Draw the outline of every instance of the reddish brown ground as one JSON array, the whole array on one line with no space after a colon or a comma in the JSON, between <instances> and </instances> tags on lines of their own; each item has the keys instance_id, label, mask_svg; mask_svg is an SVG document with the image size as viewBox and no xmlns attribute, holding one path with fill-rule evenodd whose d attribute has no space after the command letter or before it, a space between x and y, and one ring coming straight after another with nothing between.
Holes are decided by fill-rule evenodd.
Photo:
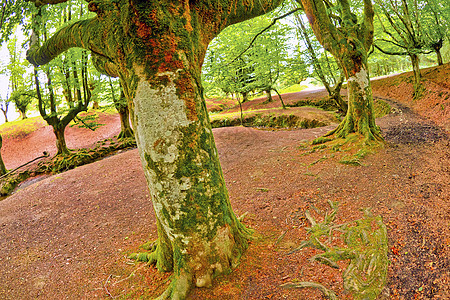
<instances>
[{"instance_id":1,"label":"reddish brown ground","mask_svg":"<svg viewBox=\"0 0 450 300\"><path fill-rule=\"evenodd\" d=\"M265 131L240 127L216 129L214 133L233 208L238 215L248 212L243 222L256 230L256 237L239 265L231 274L217 278L211 289L194 289L188 299L323 299L317 290L284 290L280 285L292 280L320 282L338 293L339 299L352 299L343 291L341 273L345 267L345 261L338 271L308 260L316 251L306 249L291 255L286 253L306 238L304 211L314 206L324 211L327 207L327 200L339 201L338 223L361 218L360 208L372 206L374 214L381 214L388 228L390 266L387 292L390 299L450 299L450 188L450 147L448 134L431 122L414 113L409 107L419 107L419 102L404 101L410 91L396 92L403 104L392 102L394 113L377 121L387 142L386 147L363 161L364 167L354 167L337 163L337 156L321 151L307 155L298 147L302 142L322 135L333 127L285 131ZM156 238L155 218L137 151L131 150L43 180L20 190L0 203L0 299L139 299L157 295L167 287L169 274L159 274L154 267L130 262L125 256L147 240ZM34 150L37 155L52 142L43 139L52 133L48 132L26 147L23 143L34 136L5 141L3 145L17 149L3 154L9 168ZM98 137L87 138L88 131L69 142L70 147L93 144ZM102 138L118 134L117 118L114 124ZM390 79L380 83L375 91L387 89ZM444 112L450 105L448 98L443 97ZM441 85L441 91L448 94L449 90ZM449 121L436 119L439 125ZM286 231L284 238L278 239Z\"/></svg>"}]
</instances>

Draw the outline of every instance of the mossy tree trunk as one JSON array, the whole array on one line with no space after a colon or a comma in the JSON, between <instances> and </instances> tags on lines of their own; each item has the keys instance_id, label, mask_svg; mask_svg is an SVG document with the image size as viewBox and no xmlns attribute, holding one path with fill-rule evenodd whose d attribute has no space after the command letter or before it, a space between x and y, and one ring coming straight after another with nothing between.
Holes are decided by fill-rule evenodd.
<instances>
[{"instance_id":1,"label":"mossy tree trunk","mask_svg":"<svg viewBox=\"0 0 450 300\"><path fill-rule=\"evenodd\" d=\"M118 73L130 106L138 148L157 217L158 239L154 252L138 256L155 263L160 271L174 271L173 282L161 298L184 299L193 284L200 287L210 286L214 275L227 272L236 265L248 245L249 232L237 219L231 208L213 137L200 82L201 67L208 44L219 32L227 26L270 11L282 1L237 0L229 1L171 1L167 0L137 1L120 0L113 3L97 1L89 3L89 9L97 13L97 17L75 23L58 31L41 47L33 45L28 54L28 59L34 64L45 64L59 54L71 47L84 47L96 54L96 67L110 73Z\"/></svg>"},{"instance_id":2,"label":"mossy tree trunk","mask_svg":"<svg viewBox=\"0 0 450 300\"><path fill-rule=\"evenodd\" d=\"M417 93L418 88L421 84L421 76L419 64L419 57L418 55L414 53L410 53L409 56L410 57L413 69L414 79L414 89Z\"/></svg>"},{"instance_id":3,"label":"mossy tree trunk","mask_svg":"<svg viewBox=\"0 0 450 300\"><path fill-rule=\"evenodd\" d=\"M364 0L364 15L361 23L358 23L356 15L351 12L350 3L346 0L339 0L341 24L341 27L334 26L330 15L331 11L327 10L324 0L297 0L302 6L306 14L310 24L318 40L324 47L328 51L334 56L342 68L348 83L348 109L345 118L337 128L327 135L333 134L337 137L345 137L351 133L358 133L371 140L382 140L379 129L375 124L373 108L373 100L368 71L367 60L367 51L373 43L373 19L374 13L371 0Z\"/></svg>"},{"instance_id":4,"label":"mossy tree trunk","mask_svg":"<svg viewBox=\"0 0 450 300\"><path fill-rule=\"evenodd\" d=\"M65 137L65 125L64 127L56 125L54 126L53 127L53 131L55 135L56 139L57 153L57 155L65 155L70 154L70 152L66 144Z\"/></svg>"}]
</instances>

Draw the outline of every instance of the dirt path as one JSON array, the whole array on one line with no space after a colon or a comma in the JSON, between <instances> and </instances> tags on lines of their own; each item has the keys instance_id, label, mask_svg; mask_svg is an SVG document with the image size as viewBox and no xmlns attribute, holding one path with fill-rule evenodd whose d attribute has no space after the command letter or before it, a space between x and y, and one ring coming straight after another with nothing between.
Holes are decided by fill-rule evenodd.
<instances>
[{"instance_id":1,"label":"dirt path","mask_svg":"<svg viewBox=\"0 0 450 300\"><path fill-rule=\"evenodd\" d=\"M231 274L216 279L212 289L193 289L189 299L322 299L316 290L283 290L279 285L294 279L320 282L337 292L340 300L352 298L343 291L341 273L346 266L343 262L339 271L307 260L316 252L307 249L292 255L285 254L306 238L304 212L313 205L324 212L328 200L340 201L339 223L361 218L360 208L372 206L374 214L381 214L388 227L390 254L388 292L391 299L450 299L450 235L449 231L450 211L450 161L449 138L444 132L416 115L405 106L396 105L396 112L377 121L388 143L386 148L364 160L364 167L353 167L337 163L336 158L323 151L304 156L298 147L301 142L320 136L332 128L284 131L264 131L240 127L216 129L214 133L233 207L237 215L248 212L244 222L256 230L257 235L239 267ZM131 150L41 181L25 188L0 202L0 299L137 299L144 295L158 295L167 285L168 274L159 274L155 268L129 262L125 256L145 241L156 238L155 220L137 151ZM276 241L286 231L284 238Z\"/></svg>"}]
</instances>

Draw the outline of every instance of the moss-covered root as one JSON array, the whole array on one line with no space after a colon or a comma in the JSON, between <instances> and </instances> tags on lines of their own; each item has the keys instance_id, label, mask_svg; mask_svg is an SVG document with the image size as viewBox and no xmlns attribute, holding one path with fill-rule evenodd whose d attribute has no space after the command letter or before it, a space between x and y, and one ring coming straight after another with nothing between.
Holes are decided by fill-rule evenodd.
<instances>
[{"instance_id":1,"label":"moss-covered root","mask_svg":"<svg viewBox=\"0 0 450 300\"><path fill-rule=\"evenodd\" d=\"M331 300L337 300L337 298L334 292L333 291L328 289L324 286L318 283L310 282L300 282L296 283L287 283L282 285L283 288L315 288L322 292L325 297Z\"/></svg>"},{"instance_id":2,"label":"moss-covered root","mask_svg":"<svg viewBox=\"0 0 450 300\"><path fill-rule=\"evenodd\" d=\"M182 300L186 298L192 286L193 279L191 274L183 271L182 271L177 275L173 275L172 280L169 286L164 293L154 300L168 300L166 299L175 300Z\"/></svg>"},{"instance_id":3,"label":"moss-covered root","mask_svg":"<svg viewBox=\"0 0 450 300\"><path fill-rule=\"evenodd\" d=\"M385 142L381 134L380 128L374 124L367 124L372 122L366 121L362 121L356 122L352 117L347 114L343 121L333 130L327 133L324 137L328 137L332 139L343 138L347 138L351 134L357 133L364 136L365 140L371 142ZM357 126L354 124L357 123Z\"/></svg>"},{"instance_id":4,"label":"moss-covered root","mask_svg":"<svg viewBox=\"0 0 450 300\"><path fill-rule=\"evenodd\" d=\"M130 128L126 128L128 129L122 129L118 136L118 139L121 139L134 138L134 133L132 129Z\"/></svg>"}]
</instances>

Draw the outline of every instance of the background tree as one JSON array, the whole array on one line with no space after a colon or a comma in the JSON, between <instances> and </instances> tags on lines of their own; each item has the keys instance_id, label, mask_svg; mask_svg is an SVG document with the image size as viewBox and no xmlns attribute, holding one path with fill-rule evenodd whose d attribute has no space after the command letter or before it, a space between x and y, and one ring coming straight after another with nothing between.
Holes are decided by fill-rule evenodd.
<instances>
[{"instance_id":1,"label":"background tree","mask_svg":"<svg viewBox=\"0 0 450 300\"><path fill-rule=\"evenodd\" d=\"M20 113L22 119L26 119L27 117L26 113L28 110L29 106L32 102L33 100L37 98L36 93L36 91L31 88L27 90L23 86L12 93L10 97L10 100L15 106Z\"/></svg>"},{"instance_id":2,"label":"background tree","mask_svg":"<svg viewBox=\"0 0 450 300\"><path fill-rule=\"evenodd\" d=\"M258 36L257 42L251 43L254 37L267 28L276 14L273 13L231 26L223 31L219 36L215 38L208 49L203 70L203 78L207 91L214 91L217 87L227 94L241 93L244 102L248 101L248 96L251 91L265 92L269 101L272 101L271 91L278 92L278 84L288 84L297 83L304 79L306 71L302 61L294 60L290 55L288 39L289 35L289 28L285 25L275 24ZM281 105L285 106L280 95Z\"/></svg>"},{"instance_id":3,"label":"background tree","mask_svg":"<svg viewBox=\"0 0 450 300\"><path fill-rule=\"evenodd\" d=\"M5 123L9 122L7 112L8 114L8 112L10 101L9 97L8 96L4 99L0 99L0 109L4 115L5 121Z\"/></svg>"},{"instance_id":4,"label":"background tree","mask_svg":"<svg viewBox=\"0 0 450 300\"><path fill-rule=\"evenodd\" d=\"M334 59L328 57L328 52L321 50L323 49L320 45L317 40L313 39L313 32L312 35L306 26L305 26L301 16L298 12L294 17L297 28L298 40L302 40L306 47L308 53L307 57L314 69L313 73L317 79L321 82L327 91L329 97L341 112L346 113L348 105L343 99L340 92L344 79L344 77L341 70Z\"/></svg>"},{"instance_id":5,"label":"background tree","mask_svg":"<svg viewBox=\"0 0 450 300\"><path fill-rule=\"evenodd\" d=\"M348 108L346 116L338 127L327 135L339 137L345 137L352 133L361 134L367 140L382 140L379 129L375 124L375 120L373 108L373 99L368 70L367 53L373 42L373 19L374 13L371 0L363 0L364 5L359 21L356 14L352 12L350 2L346 0L338 0L336 6L330 6L330 1L318 0L297 0L304 10L316 37L323 47L333 55L343 70L348 85Z\"/></svg>"},{"instance_id":6,"label":"background tree","mask_svg":"<svg viewBox=\"0 0 450 300\"><path fill-rule=\"evenodd\" d=\"M419 64L419 55L426 52L426 44L425 37L419 17L419 9L417 1L401 0L396 0L380 1L376 0L378 11L377 13L378 21L384 35L378 36L374 45L379 51L389 55L407 55L410 59L412 64L414 75L414 85L415 93L419 90L421 78Z\"/></svg>"},{"instance_id":7,"label":"background tree","mask_svg":"<svg viewBox=\"0 0 450 300\"><path fill-rule=\"evenodd\" d=\"M56 59L55 62L43 67L42 70L45 75L46 81L47 94L43 94L40 85L40 79L39 70L35 68L35 73L36 95L38 99L38 105L39 111L44 120L52 127L56 138L57 155L66 155L71 152L67 147L65 139L65 129L70 122L75 119L80 112L87 111L91 95L87 77L87 58L85 53L80 49L72 49L64 56ZM72 9L78 10L82 7L64 3L59 5L61 7L41 7L37 13L33 16L33 37L47 41L48 31L53 30L61 25L60 18L71 24L72 19L69 15L68 11ZM66 102L65 109L61 100L54 90L60 87L63 89ZM78 74L78 69L81 69L81 79ZM61 10L66 13L60 14ZM81 66L78 65L77 60Z\"/></svg>"},{"instance_id":8,"label":"background tree","mask_svg":"<svg viewBox=\"0 0 450 300\"><path fill-rule=\"evenodd\" d=\"M88 48L105 67L117 71L130 104L137 143L157 218L158 239L153 252L137 256L155 263L159 270L174 271L173 282L161 298L184 299L193 283L198 286L210 286L213 275L226 272L239 261L240 257L247 247L249 231L239 222L231 209L202 93L201 78L201 68L208 44L225 27L265 13L273 9L280 1L239 0L235 1L172 1L164 0L140 1L118 0L113 4L108 1L91 1L88 8L98 16L62 28L43 44L32 43L27 58L35 65L46 64L59 54L72 47Z\"/></svg>"}]
</instances>

